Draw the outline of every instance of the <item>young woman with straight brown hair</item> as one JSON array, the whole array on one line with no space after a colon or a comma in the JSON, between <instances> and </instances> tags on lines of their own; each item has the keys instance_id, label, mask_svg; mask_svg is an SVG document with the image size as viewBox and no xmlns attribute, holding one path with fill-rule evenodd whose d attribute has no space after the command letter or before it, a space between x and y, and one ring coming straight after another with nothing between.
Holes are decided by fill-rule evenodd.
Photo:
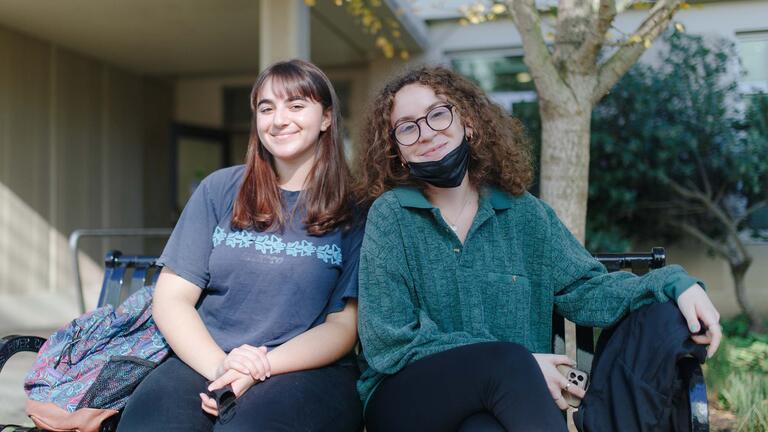
<instances>
[{"instance_id":1,"label":"young woman with straight brown hair","mask_svg":"<svg viewBox=\"0 0 768 432\"><path fill-rule=\"evenodd\" d=\"M358 372L352 352L357 339L356 326L357 269L362 226L349 199L350 177L343 153L338 100L329 80L316 66L302 60L274 63L258 76L251 95L252 129L245 165L222 169L205 178L189 200L159 261L163 267L153 298L153 317L174 354L143 381L130 399L120 423L120 431L299 431L357 431L361 421L361 407L354 388ZM237 398L233 417L220 419L217 404L205 391L221 389L229 384Z\"/></svg>"}]
</instances>

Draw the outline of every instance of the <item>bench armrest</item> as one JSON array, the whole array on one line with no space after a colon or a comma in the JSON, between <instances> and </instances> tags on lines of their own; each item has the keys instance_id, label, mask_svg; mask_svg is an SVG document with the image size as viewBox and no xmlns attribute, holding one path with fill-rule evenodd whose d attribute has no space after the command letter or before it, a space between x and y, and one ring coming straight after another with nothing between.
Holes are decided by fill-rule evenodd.
<instances>
[{"instance_id":1,"label":"bench armrest","mask_svg":"<svg viewBox=\"0 0 768 432\"><path fill-rule=\"evenodd\" d=\"M687 388L688 398L690 406L690 431L695 432L705 432L709 431L708 401L707 402L706 386L702 371L701 366L697 360L689 357L679 360L679 366L683 381Z\"/></svg>"},{"instance_id":2,"label":"bench armrest","mask_svg":"<svg viewBox=\"0 0 768 432\"><path fill-rule=\"evenodd\" d=\"M45 338L34 336L9 335L0 339L0 371L1 371L8 359L15 354L21 352L32 352L37 353L46 340Z\"/></svg>"}]
</instances>

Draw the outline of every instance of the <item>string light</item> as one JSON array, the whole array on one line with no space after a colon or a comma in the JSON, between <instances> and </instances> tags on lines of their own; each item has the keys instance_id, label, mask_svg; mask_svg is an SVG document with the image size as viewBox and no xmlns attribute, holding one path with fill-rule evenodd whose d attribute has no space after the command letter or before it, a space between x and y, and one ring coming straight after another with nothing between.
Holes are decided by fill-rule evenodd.
<instances>
[{"instance_id":1,"label":"string light","mask_svg":"<svg viewBox=\"0 0 768 432\"><path fill-rule=\"evenodd\" d=\"M399 22L395 19L382 19L376 10L383 6L382 0L331 0L336 6L341 7L346 3L346 8L348 13L353 16L358 25L360 25L365 33L375 37L375 45L382 53L388 59L394 58L397 53L400 59L406 60L410 58L410 54L402 40L402 34ZM305 0L305 4L310 7L316 6L318 0ZM401 8L394 12L398 16L406 12Z\"/></svg>"}]
</instances>

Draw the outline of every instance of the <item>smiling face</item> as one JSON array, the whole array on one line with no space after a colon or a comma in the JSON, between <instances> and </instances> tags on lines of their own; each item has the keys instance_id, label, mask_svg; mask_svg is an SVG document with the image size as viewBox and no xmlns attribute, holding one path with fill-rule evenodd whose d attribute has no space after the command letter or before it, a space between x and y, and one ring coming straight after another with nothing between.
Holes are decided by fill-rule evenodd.
<instances>
[{"instance_id":1,"label":"smiling face","mask_svg":"<svg viewBox=\"0 0 768 432\"><path fill-rule=\"evenodd\" d=\"M441 131L435 131L426 124L426 120L419 120L420 137L413 145L405 146L398 143L398 148L403 158L408 162L422 162L439 160L460 145L464 136L465 128L455 107L452 110L453 120L449 127ZM427 115L433 108L451 104L444 96L436 94L432 88L421 84L408 84L400 89L394 96L393 106L390 115L390 124L393 129L407 121L413 121ZM471 128L466 127L468 134Z\"/></svg>"},{"instance_id":2,"label":"smiling face","mask_svg":"<svg viewBox=\"0 0 768 432\"><path fill-rule=\"evenodd\" d=\"M318 143L319 135L330 127L331 121L331 110L324 110L320 103L309 98L300 96L289 96L282 86L269 78L259 90L256 100L256 125L259 139L266 149L274 158L279 170L279 165L301 165L314 159L315 148Z\"/></svg>"}]
</instances>

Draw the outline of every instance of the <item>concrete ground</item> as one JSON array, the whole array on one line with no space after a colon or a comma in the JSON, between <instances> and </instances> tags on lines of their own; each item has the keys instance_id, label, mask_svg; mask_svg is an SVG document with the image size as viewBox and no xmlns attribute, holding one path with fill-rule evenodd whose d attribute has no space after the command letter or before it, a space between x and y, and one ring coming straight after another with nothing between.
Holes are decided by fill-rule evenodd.
<instances>
[{"instance_id":1,"label":"concrete ground","mask_svg":"<svg viewBox=\"0 0 768 432\"><path fill-rule=\"evenodd\" d=\"M32 335L46 338L58 328L65 324L78 315L77 306L71 293L41 293L0 293L0 338L11 334L24 335ZM34 362L35 354L31 353L19 353L11 358L4 366L0 375L0 424L16 424L32 426L32 423L25 414L25 406L26 396L23 389L24 378Z\"/></svg>"},{"instance_id":2,"label":"concrete ground","mask_svg":"<svg viewBox=\"0 0 768 432\"><path fill-rule=\"evenodd\" d=\"M11 358L4 366L0 375L0 417L0 423L5 424L16 424L29 426L33 426L32 422L25 414L25 406L26 396L23 389L24 378L34 362L35 357L35 353L19 353ZM45 337L52 333L54 329L46 330L41 330L34 331L24 331L21 333ZM3 335L9 334L7 331L3 331ZM20 334L15 331L10 334Z\"/></svg>"}]
</instances>

